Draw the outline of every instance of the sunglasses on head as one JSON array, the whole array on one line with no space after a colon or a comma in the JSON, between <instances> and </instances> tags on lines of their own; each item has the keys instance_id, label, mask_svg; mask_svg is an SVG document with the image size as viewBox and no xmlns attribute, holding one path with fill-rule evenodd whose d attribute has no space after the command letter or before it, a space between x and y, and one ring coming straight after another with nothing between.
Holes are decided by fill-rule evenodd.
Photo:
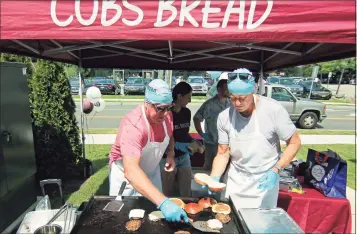
<instances>
[{"instance_id":1,"label":"sunglasses on head","mask_svg":"<svg viewBox=\"0 0 357 234\"><path fill-rule=\"evenodd\" d=\"M228 80L231 81L232 81L238 78L243 81L248 82L248 81L251 77L251 75L250 74L240 73L242 74L232 73L230 74L228 74Z\"/></svg>"}]
</instances>

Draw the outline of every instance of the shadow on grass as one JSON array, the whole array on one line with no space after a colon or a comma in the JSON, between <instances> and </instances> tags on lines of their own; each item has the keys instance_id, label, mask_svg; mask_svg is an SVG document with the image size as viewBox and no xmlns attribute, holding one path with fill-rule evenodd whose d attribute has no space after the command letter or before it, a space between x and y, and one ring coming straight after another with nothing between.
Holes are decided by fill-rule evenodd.
<instances>
[{"instance_id":1,"label":"shadow on grass","mask_svg":"<svg viewBox=\"0 0 357 234\"><path fill-rule=\"evenodd\" d=\"M93 167L94 165L94 171L95 169L94 174L97 171L101 170L101 169L109 164L108 153L105 158L103 158L97 159L92 161Z\"/></svg>"},{"instance_id":2,"label":"shadow on grass","mask_svg":"<svg viewBox=\"0 0 357 234\"><path fill-rule=\"evenodd\" d=\"M107 176L106 178L98 189L95 193L95 195L109 196L109 177Z\"/></svg>"},{"instance_id":3,"label":"shadow on grass","mask_svg":"<svg viewBox=\"0 0 357 234\"><path fill-rule=\"evenodd\" d=\"M351 163L356 163L356 159L348 159L348 161L353 162Z\"/></svg>"}]
</instances>

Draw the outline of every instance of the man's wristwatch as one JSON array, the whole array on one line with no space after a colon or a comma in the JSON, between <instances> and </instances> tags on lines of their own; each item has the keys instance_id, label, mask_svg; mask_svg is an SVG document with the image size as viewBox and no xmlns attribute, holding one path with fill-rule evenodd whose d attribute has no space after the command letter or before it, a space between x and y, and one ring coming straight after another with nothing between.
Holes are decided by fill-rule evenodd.
<instances>
[{"instance_id":1,"label":"man's wristwatch","mask_svg":"<svg viewBox=\"0 0 357 234\"><path fill-rule=\"evenodd\" d=\"M278 175L283 169L281 166L277 165L276 165L272 168L276 168L278 171Z\"/></svg>"}]
</instances>

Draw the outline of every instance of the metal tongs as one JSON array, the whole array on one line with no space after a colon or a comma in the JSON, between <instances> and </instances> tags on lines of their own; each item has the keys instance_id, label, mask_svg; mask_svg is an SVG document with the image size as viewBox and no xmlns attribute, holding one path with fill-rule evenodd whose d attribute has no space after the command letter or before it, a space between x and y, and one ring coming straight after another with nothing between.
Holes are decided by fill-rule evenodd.
<instances>
[{"instance_id":1,"label":"metal tongs","mask_svg":"<svg viewBox=\"0 0 357 234\"><path fill-rule=\"evenodd\" d=\"M67 207L66 213L65 216L64 224L63 233L70 233L72 227L71 226L73 217L74 217L73 213L73 208L71 204L70 203ZM69 217L67 216L69 215ZM69 211L69 214L68 213Z\"/></svg>"},{"instance_id":2,"label":"metal tongs","mask_svg":"<svg viewBox=\"0 0 357 234\"><path fill-rule=\"evenodd\" d=\"M50 224L54 221L64 212L68 205L66 202L53 217L47 222L46 226L48 225L52 225Z\"/></svg>"}]
</instances>

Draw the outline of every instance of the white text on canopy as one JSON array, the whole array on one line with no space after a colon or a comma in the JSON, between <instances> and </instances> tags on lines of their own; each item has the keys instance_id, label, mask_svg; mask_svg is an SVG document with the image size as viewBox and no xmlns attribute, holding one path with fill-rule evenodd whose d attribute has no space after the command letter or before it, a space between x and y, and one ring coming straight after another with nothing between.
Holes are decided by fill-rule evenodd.
<instances>
[{"instance_id":1,"label":"white text on canopy","mask_svg":"<svg viewBox=\"0 0 357 234\"><path fill-rule=\"evenodd\" d=\"M201 0L196 0L188 5L186 0L181 0L181 7L179 10L172 4L176 1L172 0L166 1L159 1L158 11L157 15L157 19L154 25L156 27L164 27L170 25L176 18L179 13L179 26L183 26L186 18L194 27L199 27L199 25L195 18L189 13L196 8L200 4ZM209 22L209 16L215 14L220 13L222 9L217 7L212 7L211 0L201 1L205 3L202 9L202 27L205 28L220 28L218 27L226 28L230 19L234 17L234 14L238 16L238 29L244 29L244 23L245 5L246 1L243 0L237 1L233 0L227 1L227 6L225 9L224 17L222 23L218 22ZM267 0L267 6L265 11L259 19L255 22L253 22L254 16L255 15L256 1L252 0L250 6L247 22L246 29L251 30L256 28L262 24L267 18L272 10L273 4L272 0ZM163 11L168 11L172 13L167 19L163 19ZM238 1L239 3L239 7L236 6Z\"/></svg>"},{"instance_id":2,"label":"white text on canopy","mask_svg":"<svg viewBox=\"0 0 357 234\"><path fill-rule=\"evenodd\" d=\"M178 18L180 28L188 23L195 27L210 28L226 28L230 21L238 21L237 29L244 29L246 5L246 0L236 0L222 1L226 5L223 7L214 7L213 3L219 1L201 0L196 0L188 2L187 0L177 1L175 5L175 0L157 0L158 7L155 21L153 27L164 27L168 26ZM91 26L96 22L99 11L99 2L101 2L101 12L100 21L102 26L111 26L117 24L122 16L121 22L127 26L138 26L143 20L145 15L145 11L136 5L134 0L123 0L119 1L113 0L93 0L93 3L90 16L84 19L81 12L81 0L74 0L74 8L73 13L66 16L67 18L62 20L58 19L57 14L64 15L56 11L57 5L57 0L51 0L51 16L52 20L57 26L66 27L70 25L74 19L74 15L80 24L84 26ZM264 12L257 21L253 23L257 2L256 0L251 0L248 15L245 29L252 30L258 27L267 19L271 12L273 5L273 0L267 0L266 8ZM135 13L137 17L130 20L122 17L124 11L130 11ZM218 14L222 11L224 11L223 19L219 20L215 14ZM109 11L116 12L109 20L107 16ZM200 10L203 14L190 14L195 10ZM164 17L165 11L169 16ZM201 19L197 18L202 15ZM202 22L200 26L198 22ZM82 2L89 2L87 0ZM69 0L63 2L69 2ZM201 9L198 9L199 5Z\"/></svg>"}]
</instances>

